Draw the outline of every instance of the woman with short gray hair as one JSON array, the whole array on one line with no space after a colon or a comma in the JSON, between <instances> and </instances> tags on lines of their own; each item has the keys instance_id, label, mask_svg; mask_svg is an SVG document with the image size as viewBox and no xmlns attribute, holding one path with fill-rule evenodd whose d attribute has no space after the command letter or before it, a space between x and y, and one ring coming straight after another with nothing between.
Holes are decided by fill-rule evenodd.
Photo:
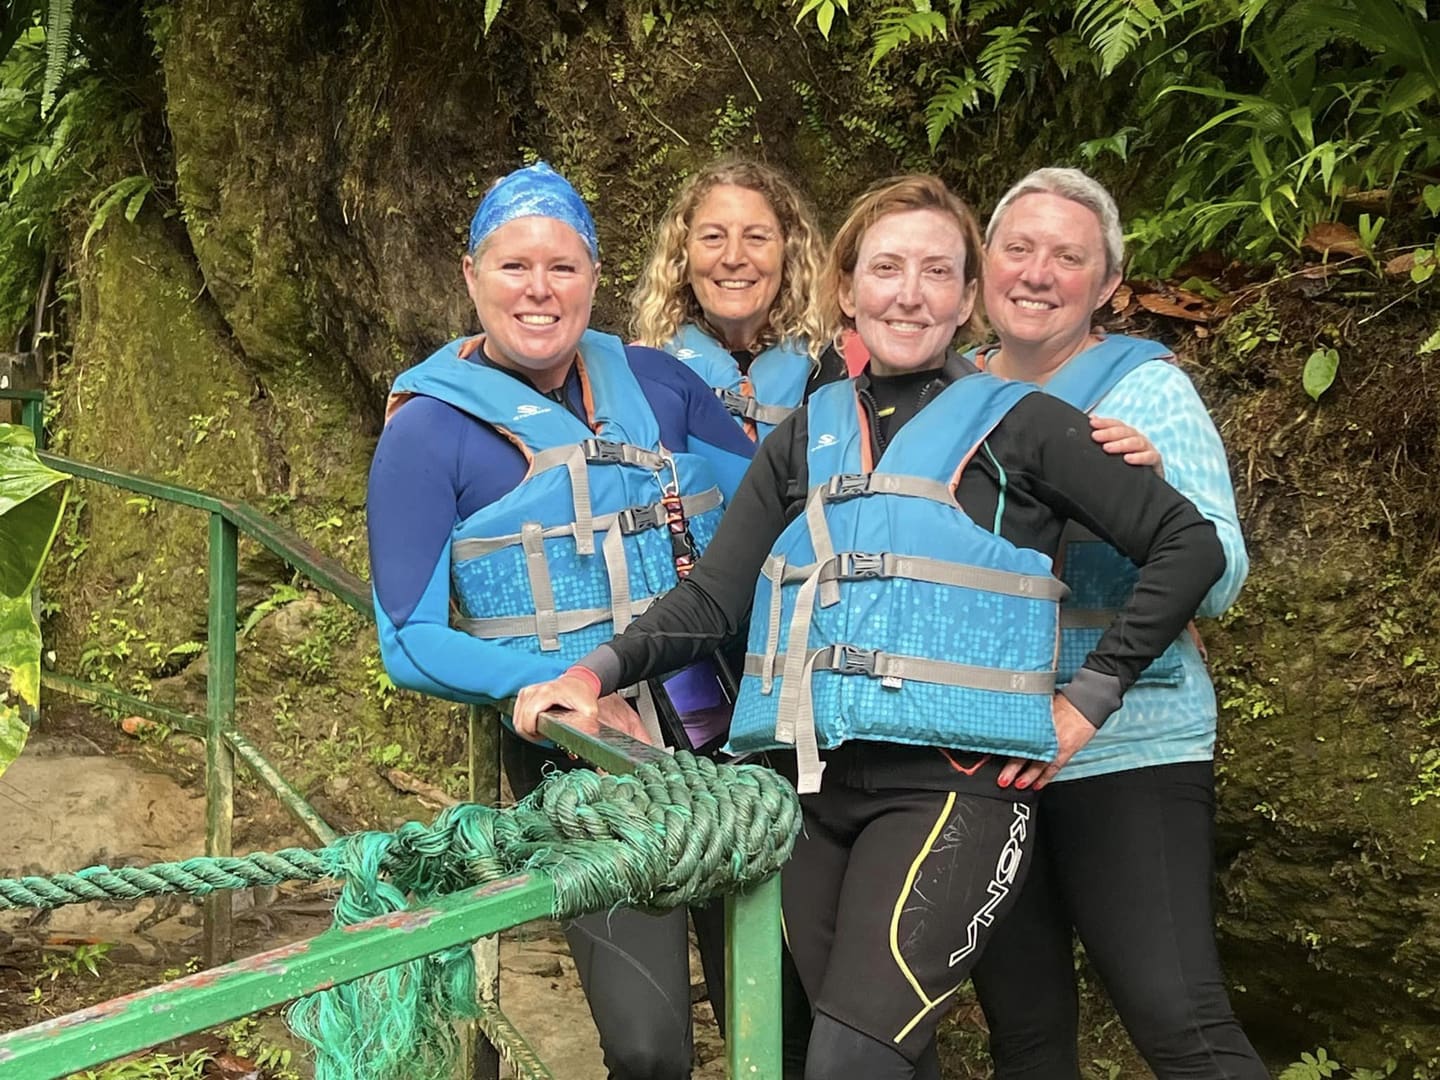
<instances>
[{"instance_id":1,"label":"woman with short gray hair","mask_svg":"<svg viewBox=\"0 0 1440 1080\"><path fill-rule=\"evenodd\" d=\"M997 929L973 976L987 1019L998 1080L1078 1080L1078 1013L1072 939L1077 933L1123 1021L1158 1080L1257 1080L1269 1076L1231 1011L1215 943L1212 909L1215 695L1193 625L1125 691L1118 710L1043 792L1035 858L1017 906ZM1097 332L1091 318L1119 286L1123 264L1122 234L1114 199L1080 170L1051 168L1030 173L1000 200L987 228L984 304L998 341L975 352L976 363L992 374L1036 384L1091 415L1092 438L1133 465L1155 467L1213 523L1226 557L1226 570L1199 608L1200 615L1218 616L1234 601L1248 570L1224 448L1199 396L1166 348L1155 342ZM1135 569L1105 541L1069 535L1056 562L1072 593L1061 613L1060 681L1065 683L1092 646L1115 596L1126 596Z\"/></svg>"}]
</instances>

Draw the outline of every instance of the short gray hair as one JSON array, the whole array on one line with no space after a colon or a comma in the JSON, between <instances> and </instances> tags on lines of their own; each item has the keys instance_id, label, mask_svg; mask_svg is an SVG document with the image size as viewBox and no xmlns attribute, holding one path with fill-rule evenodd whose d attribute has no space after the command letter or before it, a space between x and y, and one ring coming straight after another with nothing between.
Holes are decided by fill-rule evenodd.
<instances>
[{"instance_id":1,"label":"short gray hair","mask_svg":"<svg viewBox=\"0 0 1440 1080\"><path fill-rule=\"evenodd\" d=\"M1118 209L1114 199L1101 184L1079 169L1048 167L1033 171L1009 189L998 202L989 220L984 240L988 247L1003 216L1014 202L1025 195L1039 193L1051 194L1074 201L1092 211L1098 219L1105 248L1107 277L1121 272L1124 262L1124 244Z\"/></svg>"}]
</instances>

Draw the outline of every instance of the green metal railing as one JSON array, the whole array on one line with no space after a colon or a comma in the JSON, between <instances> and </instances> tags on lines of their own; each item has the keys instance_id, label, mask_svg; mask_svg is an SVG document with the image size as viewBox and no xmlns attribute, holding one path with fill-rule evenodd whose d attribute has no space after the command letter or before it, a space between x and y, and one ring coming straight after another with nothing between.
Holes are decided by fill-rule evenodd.
<instances>
[{"instance_id":1,"label":"green metal railing","mask_svg":"<svg viewBox=\"0 0 1440 1080\"><path fill-rule=\"evenodd\" d=\"M548 880L533 874L447 897L416 922L394 927L364 926L329 931L312 940L225 965L232 951L231 894L215 892L204 899L204 953L211 970L0 1037L0 1063L6 1080L48 1080L201 1029L466 941L488 938L479 955L480 1030L471 1061L473 1080L497 1080L501 1053L522 1077L550 1075L499 1009L498 930L549 914L553 890ZM238 540L241 533L261 544L311 581L369 619L374 617L367 583L252 506L180 486L43 452L44 391L0 389L0 400L18 400L44 463L62 473L209 514L206 711L203 718L56 672L42 671L42 686L72 698L148 717L205 741L206 856L232 855L235 767L237 756L322 845L336 840L336 833L235 726ZM734 1078L780 1077L779 888L774 878L746 895L726 897L730 1076ZM657 751L616 733L588 736L547 715L541 728L553 741L608 772L627 773ZM473 705L469 711L470 799L495 804L499 799L498 732Z\"/></svg>"}]
</instances>

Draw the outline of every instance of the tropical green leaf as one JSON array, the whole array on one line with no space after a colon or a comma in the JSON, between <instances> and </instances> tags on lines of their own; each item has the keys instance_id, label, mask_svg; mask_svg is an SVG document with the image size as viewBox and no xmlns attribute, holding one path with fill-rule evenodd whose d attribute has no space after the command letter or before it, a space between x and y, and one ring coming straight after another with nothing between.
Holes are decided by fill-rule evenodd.
<instances>
[{"instance_id":1,"label":"tropical green leaf","mask_svg":"<svg viewBox=\"0 0 1440 1080\"><path fill-rule=\"evenodd\" d=\"M1438 328L1418 346L1417 353L1422 355L1440 351L1440 328Z\"/></svg>"},{"instance_id":2,"label":"tropical green leaf","mask_svg":"<svg viewBox=\"0 0 1440 1080\"><path fill-rule=\"evenodd\" d=\"M1302 384L1305 391L1311 398L1318 401L1320 397L1333 383L1338 371L1339 361L1339 353L1334 347L1314 350L1305 363L1302 375Z\"/></svg>"},{"instance_id":3,"label":"tropical green leaf","mask_svg":"<svg viewBox=\"0 0 1440 1080\"><path fill-rule=\"evenodd\" d=\"M23 749L33 715L38 707L41 641L28 594L21 597L0 597L0 775L4 772Z\"/></svg>"},{"instance_id":4,"label":"tropical green leaf","mask_svg":"<svg viewBox=\"0 0 1440 1080\"><path fill-rule=\"evenodd\" d=\"M487 34L503 5L504 0L485 0L483 15L483 32Z\"/></svg>"},{"instance_id":5,"label":"tropical green leaf","mask_svg":"<svg viewBox=\"0 0 1440 1080\"><path fill-rule=\"evenodd\" d=\"M28 596L58 529L65 502L68 477L42 464L35 456L32 435L28 428L0 423L0 595L12 597Z\"/></svg>"},{"instance_id":6,"label":"tropical green leaf","mask_svg":"<svg viewBox=\"0 0 1440 1080\"><path fill-rule=\"evenodd\" d=\"M69 66L71 30L74 0L50 0L45 27L47 54L41 105L41 116L48 114L54 103L57 90Z\"/></svg>"},{"instance_id":7,"label":"tropical green leaf","mask_svg":"<svg viewBox=\"0 0 1440 1080\"><path fill-rule=\"evenodd\" d=\"M888 9L880 15L877 22L869 65L873 69L885 56L896 48L916 40L927 42L946 35L947 24L945 16L941 13L932 11L916 11L913 7L897 6Z\"/></svg>"}]
</instances>

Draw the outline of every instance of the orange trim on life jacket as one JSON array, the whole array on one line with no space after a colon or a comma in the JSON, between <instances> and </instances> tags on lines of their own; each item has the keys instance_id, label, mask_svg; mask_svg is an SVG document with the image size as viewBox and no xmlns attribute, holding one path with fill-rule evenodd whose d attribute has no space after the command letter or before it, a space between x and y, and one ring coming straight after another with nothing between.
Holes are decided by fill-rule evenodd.
<instances>
[{"instance_id":1,"label":"orange trim on life jacket","mask_svg":"<svg viewBox=\"0 0 1440 1080\"><path fill-rule=\"evenodd\" d=\"M859 422L860 443L862 471L868 474L874 471L876 458L875 449L871 441L871 426L858 393L855 396L855 405Z\"/></svg>"},{"instance_id":2,"label":"orange trim on life jacket","mask_svg":"<svg viewBox=\"0 0 1440 1080\"><path fill-rule=\"evenodd\" d=\"M582 406L585 412L587 424L594 433L600 434L601 424L595 419L595 404L591 384L581 355L577 352L574 362L582 393Z\"/></svg>"},{"instance_id":3,"label":"orange trim on life jacket","mask_svg":"<svg viewBox=\"0 0 1440 1080\"><path fill-rule=\"evenodd\" d=\"M742 375L740 382L740 392L742 396L754 399L755 395L753 385L747 375ZM754 421L747 418L743 420L743 429L752 442L758 442L758 430Z\"/></svg>"},{"instance_id":4,"label":"orange trim on life jacket","mask_svg":"<svg viewBox=\"0 0 1440 1080\"><path fill-rule=\"evenodd\" d=\"M968 777L973 775L990 760L991 755L985 754L979 758L972 767L967 768L959 764L945 748L937 748L941 754L955 771Z\"/></svg>"}]
</instances>

